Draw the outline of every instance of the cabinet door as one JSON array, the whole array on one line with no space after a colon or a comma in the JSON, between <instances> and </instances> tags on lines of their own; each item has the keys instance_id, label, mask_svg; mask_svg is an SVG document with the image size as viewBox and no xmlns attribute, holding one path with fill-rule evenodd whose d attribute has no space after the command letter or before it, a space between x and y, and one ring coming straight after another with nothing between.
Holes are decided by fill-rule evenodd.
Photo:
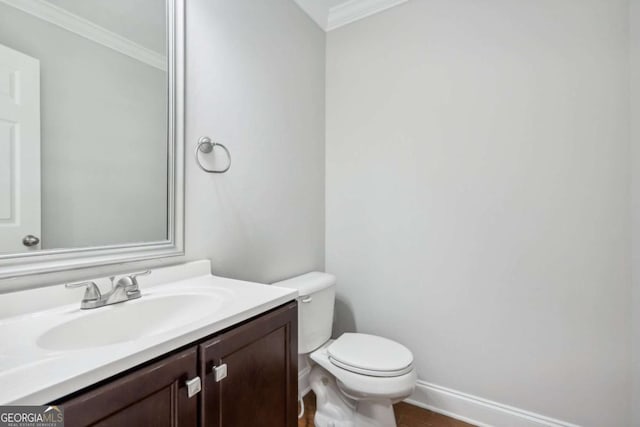
<instances>
[{"instance_id":1,"label":"cabinet door","mask_svg":"<svg viewBox=\"0 0 640 427\"><path fill-rule=\"evenodd\" d=\"M204 383L203 391L201 395L201 415L202 425L208 427L238 427L242 426L261 427L293 427L297 424L297 303L293 302L251 321L200 345L200 373ZM226 366L227 377L216 380L216 367ZM218 369L218 376L221 376L222 369Z\"/></svg>"},{"instance_id":2,"label":"cabinet door","mask_svg":"<svg viewBox=\"0 0 640 427\"><path fill-rule=\"evenodd\" d=\"M198 414L198 396L188 397L185 382L197 376L197 346L164 359L97 388L58 404L64 407L65 427L84 426L147 426L162 427L167 426L196 427Z\"/></svg>"}]
</instances>

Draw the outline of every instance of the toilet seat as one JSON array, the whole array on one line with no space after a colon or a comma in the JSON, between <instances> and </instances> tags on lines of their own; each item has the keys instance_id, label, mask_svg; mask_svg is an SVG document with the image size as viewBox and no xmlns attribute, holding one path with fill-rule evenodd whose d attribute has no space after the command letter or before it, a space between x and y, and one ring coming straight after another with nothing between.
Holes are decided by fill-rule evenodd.
<instances>
[{"instance_id":1,"label":"toilet seat","mask_svg":"<svg viewBox=\"0 0 640 427\"><path fill-rule=\"evenodd\" d=\"M412 371L413 355L405 346L388 339L373 335L353 333L345 333L327 347L328 360L334 365L351 372L372 377L399 377Z\"/></svg>"},{"instance_id":2,"label":"toilet seat","mask_svg":"<svg viewBox=\"0 0 640 427\"><path fill-rule=\"evenodd\" d=\"M355 400L360 401L364 400L371 401L383 399L384 400L388 399L394 403L407 397L413 392L417 378L415 367L412 367L410 371L400 376L375 376L358 373L340 367L330 360L328 349L336 340L330 340L324 345L310 354L310 358L318 365L336 378L338 387L343 395Z\"/></svg>"}]
</instances>

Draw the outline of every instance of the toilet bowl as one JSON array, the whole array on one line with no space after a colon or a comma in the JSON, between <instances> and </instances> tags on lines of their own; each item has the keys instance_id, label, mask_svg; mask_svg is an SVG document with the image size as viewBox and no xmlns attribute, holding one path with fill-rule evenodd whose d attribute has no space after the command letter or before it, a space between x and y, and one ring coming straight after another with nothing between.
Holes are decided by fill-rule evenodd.
<instances>
[{"instance_id":1,"label":"toilet bowl","mask_svg":"<svg viewBox=\"0 0 640 427\"><path fill-rule=\"evenodd\" d=\"M403 360L392 353L386 352L386 363L391 363L395 360L397 366L390 370L385 368L384 364L365 363L367 355L376 359L380 354L377 349L362 344L363 339L371 343L378 341L396 345L401 352L409 352L406 348L392 341L376 336L357 334L344 334L336 340L331 340L309 355L316 364L310 374L311 387L316 395L316 404L317 408L315 423L316 427L361 427L396 426L392 405L408 397L413 391L417 378L415 370L410 364L403 366ZM338 362L332 355L335 351L336 344L353 345L353 349L359 348L360 353L355 353L353 359L344 358ZM366 358L357 358L358 354Z\"/></svg>"},{"instance_id":2,"label":"toilet bowl","mask_svg":"<svg viewBox=\"0 0 640 427\"><path fill-rule=\"evenodd\" d=\"M369 334L346 333L334 340L330 339L332 327L336 277L327 273L313 272L273 284L278 286L298 289L299 294L298 323L299 339L299 353L313 362L309 377L310 386L316 396L316 413L314 419L315 427L396 427L392 405L410 396L414 389L417 377L413 364L413 355L406 347L389 339Z\"/></svg>"}]
</instances>

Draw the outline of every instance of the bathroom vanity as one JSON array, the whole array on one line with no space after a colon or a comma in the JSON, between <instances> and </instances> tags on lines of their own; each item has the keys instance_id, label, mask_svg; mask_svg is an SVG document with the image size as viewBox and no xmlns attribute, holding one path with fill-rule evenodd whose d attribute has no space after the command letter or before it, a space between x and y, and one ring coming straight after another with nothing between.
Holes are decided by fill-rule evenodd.
<instances>
[{"instance_id":1,"label":"bathroom vanity","mask_svg":"<svg viewBox=\"0 0 640 427\"><path fill-rule=\"evenodd\" d=\"M88 310L80 310L81 290L58 286L0 295L4 312L0 313L0 356L0 404L51 404L64 406L66 425L240 426L244 425L295 426L297 421L297 292L290 289L211 276L209 261L198 262L155 270L152 275L140 279L141 297L131 301ZM24 313L7 313L13 307L25 307L37 296L38 301L49 300L55 305Z\"/></svg>"},{"instance_id":2,"label":"bathroom vanity","mask_svg":"<svg viewBox=\"0 0 640 427\"><path fill-rule=\"evenodd\" d=\"M141 367L133 369L117 377L53 403L64 407L67 426L106 425L133 425L139 423L156 426L234 426L253 425L292 426L296 425L297 383L297 304L293 302L188 346Z\"/></svg>"}]
</instances>

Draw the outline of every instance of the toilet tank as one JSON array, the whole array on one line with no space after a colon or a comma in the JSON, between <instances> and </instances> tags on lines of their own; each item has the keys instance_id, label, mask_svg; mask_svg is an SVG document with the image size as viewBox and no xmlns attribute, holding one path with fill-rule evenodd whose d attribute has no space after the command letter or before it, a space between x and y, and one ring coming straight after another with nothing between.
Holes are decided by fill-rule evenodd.
<instances>
[{"instance_id":1,"label":"toilet tank","mask_svg":"<svg viewBox=\"0 0 640 427\"><path fill-rule=\"evenodd\" d=\"M302 354L309 353L316 349L330 339L332 331L336 280L335 276L321 272L312 272L272 284L276 286L297 289L299 294L298 299L298 352Z\"/></svg>"}]
</instances>

